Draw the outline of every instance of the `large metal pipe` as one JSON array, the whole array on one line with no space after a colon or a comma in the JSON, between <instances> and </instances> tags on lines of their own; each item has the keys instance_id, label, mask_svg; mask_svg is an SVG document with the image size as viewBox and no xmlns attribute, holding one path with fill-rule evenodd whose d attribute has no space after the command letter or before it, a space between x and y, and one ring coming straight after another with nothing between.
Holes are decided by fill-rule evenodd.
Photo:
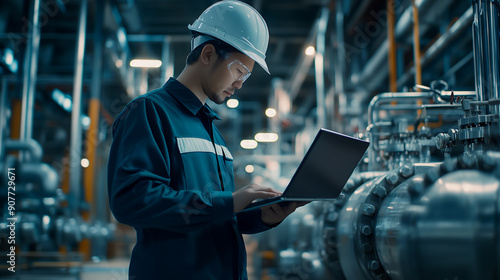
<instances>
[{"instance_id":1,"label":"large metal pipe","mask_svg":"<svg viewBox=\"0 0 500 280\"><path fill-rule=\"evenodd\" d=\"M21 126L20 133L20 140L32 139L33 121L33 116L36 82L36 78L38 62L38 58L40 45L40 26L39 22L40 0L34 0L31 2L30 13L31 27L28 44L26 50L24 60L23 78L22 101Z\"/></svg>"},{"instance_id":2,"label":"large metal pipe","mask_svg":"<svg viewBox=\"0 0 500 280\"><path fill-rule=\"evenodd\" d=\"M417 1L413 0L413 30L414 54L415 76L415 84L419 84L418 85L422 84L422 80L421 59L420 42L419 13L417 5L416 7L416 2Z\"/></svg>"},{"instance_id":3,"label":"large metal pipe","mask_svg":"<svg viewBox=\"0 0 500 280\"><path fill-rule=\"evenodd\" d=\"M78 215L81 196L81 165L82 143L81 109L83 76L84 58L86 34L87 12L87 0L81 0L81 5L80 10L77 43L77 47L75 59L75 68L73 94L73 105L71 119L70 164L70 195L69 199L71 209L74 216Z\"/></svg>"},{"instance_id":4,"label":"large metal pipe","mask_svg":"<svg viewBox=\"0 0 500 280\"><path fill-rule=\"evenodd\" d=\"M387 18L387 27L389 50L388 49L389 76L389 89L392 93L397 91L397 70L396 47L395 30L394 32L395 24L395 17L394 0L386 0L388 13Z\"/></svg>"},{"instance_id":5,"label":"large metal pipe","mask_svg":"<svg viewBox=\"0 0 500 280\"><path fill-rule=\"evenodd\" d=\"M373 124L376 120L374 116L375 112L378 112L377 108L381 102L385 100L389 100L393 101L401 99L414 99L425 98L432 99L435 93L431 92L386 92L388 93L383 93L376 96L370 101L368 109L368 123Z\"/></svg>"},{"instance_id":6,"label":"large metal pipe","mask_svg":"<svg viewBox=\"0 0 500 280\"><path fill-rule=\"evenodd\" d=\"M343 1L336 1L335 4L336 5L335 10L336 11L335 16L336 23L335 24L336 29L335 38L337 41L337 63L335 71L335 88L336 94L344 94L344 81L346 65L345 43L344 28L344 22Z\"/></svg>"},{"instance_id":7,"label":"large metal pipe","mask_svg":"<svg viewBox=\"0 0 500 280\"><path fill-rule=\"evenodd\" d=\"M99 132L99 113L101 106L100 100L102 87L103 65L103 48L104 46L103 25L105 1L97 1L95 5L94 45L92 79L92 88L89 101L89 110L88 114L91 120L87 134L86 145L86 156L89 161L89 165L84 171L85 176L84 181L85 197L85 201L91 205L90 213L83 213L83 219L87 221L94 221L105 222L105 217L106 213L107 197L99 194L99 190L103 187L97 182L98 174L104 171L98 160ZM106 242L99 236L92 240L91 246L86 246L81 250L93 257L102 258L106 258Z\"/></svg>"},{"instance_id":8,"label":"large metal pipe","mask_svg":"<svg viewBox=\"0 0 500 280\"><path fill-rule=\"evenodd\" d=\"M340 122L336 121L335 117L338 112L335 109L341 106L335 106L335 96L339 96L338 100L347 100L348 98L345 92L346 62L345 32L344 34L345 24L343 1L335 1L335 32L331 42L332 44L336 44L336 59L331 59L334 69L330 69L334 71L334 86L327 91L327 95L325 100L326 104L325 104L327 120L327 125L337 130L342 130ZM335 57L333 53L331 57Z\"/></svg>"},{"instance_id":9,"label":"large metal pipe","mask_svg":"<svg viewBox=\"0 0 500 280\"><path fill-rule=\"evenodd\" d=\"M0 159L3 159L4 149L3 145L4 139L3 140L6 120L6 117L7 113L5 108L6 104L7 94L7 80L2 75L1 78L0 98Z\"/></svg>"},{"instance_id":10,"label":"large metal pipe","mask_svg":"<svg viewBox=\"0 0 500 280\"><path fill-rule=\"evenodd\" d=\"M446 103L450 100L444 100L443 97L449 98L451 96L451 92L442 91L439 96L437 93L430 91L426 91L424 92L388 92L379 94L372 99L369 104L368 109L368 121L369 125L376 123L378 121L375 116L378 114L379 108L382 102L388 103L393 101L413 99L433 99L437 103ZM474 92L468 91L454 91L454 96L467 98L470 99L474 97Z\"/></svg>"},{"instance_id":11,"label":"large metal pipe","mask_svg":"<svg viewBox=\"0 0 500 280\"><path fill-rule=\"evenodd\" d=\"M326 44L326 31L328 22L329 14L329 10L327 7L323 7L321 13L318 26L317 39L316 43L315 66L316 95L316 99L317 125L318 129L325 127L326 121L325 91L324 68L324 59Z\"/></svg>"},{"instance_id":12,"label":"large metal pipe","mask_svg":"<svg viewBox=\"0 0 500 280\"><path fill-rule=\"evenodd\" d=\"M49 165L45 163L34 163L28 162L20 164L17 170L17 175L21 183L29 183L34 182L39 183L44 196L56 196L59 182L59 178L57 172Z\"/></svg>"},{"instance_id":13,"label":"large metal pipe","mask_svg":"<svg viewBox=\"0 0 500 280\"><path fill-rule=\"evenodd\" d=\"M303 83L311 67L314 60L314 56L308 55L302 52L299 57L295 67L294 71L287 81L287 85L286 90L288 93L292 102L298 94ZM319 24L320 16L315 22L308 36L304 45L304 49L310 45L312 45L317 35Z\"/></svg>"},{"instance_id":14,"label":"large metal pipe","mask_svg":"<svg viewBox=\"0 0 500 280\"><path fill-rule=\"evenodd\" d=\"M43 154L43 150L39 143L36 141L32 139L28 139L23 141L15 140L5 140L4 147L4 148L6 152L11 151L28 151L30 156L30 161L36 162L40 162L42 158Z\"/></svg>"},{"instance_id":15,"label":"large metal pipe","mask_svg":"<svg viewBox=\"0 0 500 280\"><path fill-rule=\"evenodd\" d=\"M500 35L499 18L499 8L500 2L497 0L473 0L474 17L473 28L473 41L475 72L475 81L478 101L487 101L491 99L498 99L500 96L500 72L499 68L500 60L500 46L499 39ZM492 110L489 107L487 111L483 113L488 113Z\"/></svg>"},{"instance_id":16,"label":"large metal pipe","mask_svg":"<svg viewBox=\"0 0 500 280\"><path fill-rule=\"evenodd\" d=\"M174 77L174 54L173 52L174 50L171 36L165 36L165 37L162 44L162 58L163 64L161 70L162 74L161 77L163 78L163 82L167 81L170 77Z\"/></svg>"},{"instance_id":17,"label":"large metal pipe","mask_svg":"<svg viewBox=\"0 0 500 280\"><path fill-rule=\"evenodd\" d=\"M380 260L380 264L391 279L398 280L437 279L499 279L498 268L498 218L500 214L498 210L500 185L498 169L494 172L483 170L460 169L453 166L454 162L449 160L445 166L428 173L439 176L418 175L400 185L383 198L383 202L377 207L374 235L374 247ZM426 191L421 196L416 190Z\"/></svg>"}]
</instances>

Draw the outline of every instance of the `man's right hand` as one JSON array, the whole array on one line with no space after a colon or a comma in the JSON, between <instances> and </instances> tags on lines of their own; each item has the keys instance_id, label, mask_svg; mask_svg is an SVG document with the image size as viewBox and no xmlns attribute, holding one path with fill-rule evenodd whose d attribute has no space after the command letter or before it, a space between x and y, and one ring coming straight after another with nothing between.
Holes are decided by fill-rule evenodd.
<instances>
[{"instance_id":1,"label":"man's right hand","mask_svg":"<svg viewBox=\"0 0 500 280\"><path fill-rule=\"evenodd\" d=\"M275 197L281 195L281 193L269 187L266 187L255 184L250 184L236 191L232 194L233 198L234 214L242 210L252 202L256 199L262 199Z\"/></svg>"}]
</instances>

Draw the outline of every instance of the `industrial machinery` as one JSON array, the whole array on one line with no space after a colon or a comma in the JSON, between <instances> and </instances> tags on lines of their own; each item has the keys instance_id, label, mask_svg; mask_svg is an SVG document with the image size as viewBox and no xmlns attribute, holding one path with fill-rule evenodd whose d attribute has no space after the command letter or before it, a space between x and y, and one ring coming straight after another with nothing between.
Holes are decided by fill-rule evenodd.
<instances>
[{"instance_id":1,"label":"industrial machinery","mask_svg":"<svg viewBox=\"0 0 500 280\"><path fill-rule=\"evenodd\" d=\"M0 122L0 167L2 171L0 178L2 185L6 187L0 194L0 238L1 250L16 256L2 255L2 273L9 273L8 268L24 271L28 273L31 268L36 268L41 264L46 270L47 266L42 263L53 263L52 267L57 270L63 267L70 267L84 260L84 256L73 252L82 240L109 240L113 233L113 226L107 223L93 222L87 222L80 216L71 215L67 206L68 197L60 187L60 176L53 166L42 162L43 150L40 144L33 139L19 140L8 139L7 131L9 114L5 113L10 111L6 105L8 95L6 91L7 87L4 78L1 96L0 105L2 112ZM60 252L61 248L66 248L67 253ZM14 265L8 265L10 261Z\"/></svg>"},{"instance_id":2,"label":"industrial machinery","mask_svg":"<svg viewBox=\"0 0 500 280\"><path fill-rule=\"evenodd\" d=\"M35 270L37 279L41 279L40 271L52 270L77 276L80 265L88 258L97 261L106 256L106 243L113 237L114 225L104 220L84 218L80 211L89 207L71 193L63 191L61 175L65 172L63 167L56 171L56 166L43 162L43 149L40 143L31 137L34 111L34 87L26 86L30 83L24 83L22 105L17 107L13 105L14 94L9 94L7 76L15 74L18 64L9 48L0 49L0 170L0 179L2 191L0 195L0 234L1 268L0 277L4 275L13 276L12 272L17 272L16 276L28 275ZM78 247L85 240L91 240L94 246L100 247L98 254L86 255L79 252ZM29 68L31 61L27 59L23 78L27 81L31 78ZM20 119L21 129L12 127ZM16 129L21 131L20 135L13 135ZM15 111L14 107L23 109Z\"/></svg>"}]
</instances>

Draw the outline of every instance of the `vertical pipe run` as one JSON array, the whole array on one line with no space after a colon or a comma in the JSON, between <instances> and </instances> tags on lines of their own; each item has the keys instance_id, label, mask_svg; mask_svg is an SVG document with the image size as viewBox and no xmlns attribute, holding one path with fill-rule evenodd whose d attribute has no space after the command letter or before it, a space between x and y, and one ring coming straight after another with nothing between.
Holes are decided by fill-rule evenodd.
<instances>
[{"instance_id":1,"label":"vertical pipe run","mask_svg":"<svg viewBox=\"0 0 500 280\"><path fill-rule=\"evenodd\" d=\"M87 12L87 0L81 0L81 3L79 19L77 43L77 49L75 59L75 68L73 94L73 102L71 120L71 131L70 154L70 194L69 199L70 206L73 216L78 216L79 214L81 195L81 165L82 143L81 109L82 96L83 76L84 58L86 34Z\"/></svg>"},{"instance_id":2,"label":"vertical pipe run","mask_svg":"<svg viewBox=\"0 0 500 280\"><path fill-rule=\"evenodd\" d=\"M415 0L413 0L413 16L414 24L413 28L414 44L414 52L415 74L415 84L422 84L422 80L421 59L420 46L419 25L419 14L417 5ZM420 91L420 89L417 90Z\"/></svg>"},{"instance_id":3,"label":"vertical pipe run","mask_svg":"<svg viewBox=\"0 0 500 280\"><path fill-rule=\"evenodd\" d=\"M492 55L488 61L489 65L488 73L490 73L491 82L490 87L491 92L490 95L491 99L500 99L500 0L495 0L497 1L488 2L487 10L488 12L487 16L488 18L488 28L490 36L488 41L489 51Z\"/></svg>"},{"instance_id":4,"label":"vertical pipe run","mask_svg":"<svg viewBox=\"0 0 500 280\"><path fill-rule=\"evenodd\" d=\"M345 94L344 89L344 78L346 66L345 67L346 57L345 50L344 27L344 14L342 5L343 1L335 1L336 8L335 6L336 12L335 16L336 22L336 28L337 50L337 64L338 68L335 71L335 84L336 94L340 95Z\"/></svg>"},{"instance_id":5,"label":"vertical pipe run","mask_svg":"<svg viewBox=\"0 0 500 280\"><path fill-rule=\"evenodd\" d=\"M473 46L475 54L474 58L475 64L475 70L478 70L475 74L477 98L480 101L486 101L489 99L486 91L487 85L484 83L487 83L487 73L485 73L487 61L485 61L487 54L487 49L484 43L484 32L486 27L483 16L485 15L484 10L485 6L482 1L474 1L474 25L473 34L474 38L473 42L474 42Z\"/></svg>"},{"instance_id":6,"label":"vertical pipe run","mask_svg":"<svg viewBox=\"0 0 500 280\"><path fill-rule=\"evenodd\" d=\"M39 22L40 0L31 0L30 18L32 25L31 32L29 35L29 42L26 48L24 60L23 80L22 101L21 126L20 131L20 140L27 140L32 138L34 102L35 97L36 81L38 58L40 43L40 26Z\"/></svg>"},{"instance_id":7,"label":"vertical pipe run","mask_svg":"<svg viewBox=\"0 0 500 280\"><path fill-rule=\"evenodd\" d=\"M101 105L100 101L102 85L102 78L103 50L104 44L102 26L103 25L104 1L97 1L95 5L94 45L92 72L92 82L89 103L89 110L88 114L91 120L86 139L86 156L90 164L84 171L84 178L85 200L91 206L90 213L83 213L83 218L88 221L100 222L104 223L106 219L105 215L107 196L98 195L99 189L104 185L100 185L96 179L98 174L102 168L98 164L97 150L99 142L99 114ZM92 240L91 248L82 243L81 247L87 254L100 259L106 257L106 245L102 238Z\"/></svg>"},{"instance_id":8,"label":"vertical pipe run","mask_svg":"<svg viewBox=\"0 0 500 280\"><path fill-rule=\"evenodd\" d=\"M389 70L389 88L391 92L397 92L397 78L396 55L396 48L395 31L394 33L395 25L395 17L394 0L387 0L387 25L389 48L388 52Z\"/></svg>"},{"instance_id":9,"label":"vertical pipe run","mask_svg":"<svg viewBox=\"0 0 500 280\"><path fill-rule=\"evenodd\" d=\"M169 78L174 76L174 62L173 49L171 40L170 36L166 36L163 42L162 57L163 64L162 69L162 77L164 81L167 81Z\"/></svg>"},{"instance_id":10,"label":"vertical pipe run","mask_svg":"<svg viewBox=\"0 0 500 280\"><path fill-rule=\"evenodd\" d=\"M329 11L327 7L323 7L321 12L316 40L315 68L316 93L317 111L317 125L318 129L324 127L326 122L325 97L324 74L324 59L326 39L326 32L328 19L329 15Z\"/></svg>"},{"instance_id":11,"label":"vertical pipe run","mask_svg":"<svg viewBox=\"0 0 500 280\"><path fill-rule=\"evenodd\" d=\"M7 94L7 82L6 78L0 75L1 80L0 97L0 160L4 159L3 158L4 145L4 132L6 121L6 115L7 113L5 108L6 104Z\"/></svg>"},{"instance_id":12,"label":"vertical pipe run","mask_svg":"<svg viewBox=\"0 0 500 280\"><path fill-rule=\"evenodd\" d=\"M148 68L143 68L141 69L140 70L140 87L137 93L137 95L141 95L147 92L148 92L149 88L149 79L148 81L149 72Z\"/></svg>"},{"instance_id":13,"label":"vertical pipe run","mask_svg":"<svg viewBox=\"0 0 500 280\"><path fill-rule=\"evenodd\" d=\"M475 0L473 2L474 17L473 26L473 43L475 71L475 81L477 97L479 101L487 101L491 99L498 99L500 96L500 72L499 68L500 60L500 46L499 37L500 31L499 22L500 2L497 0L485 0L481 1ZM486 109L486 114L498 112L497 107L493 106Z\"/></svg>"},{"instance_id":14,"label":"vertical pipe run","mask_svg":"<svg viewBox=\"0 0 500 280\"><path fill-rule=\"evenodd\" d=\"M345 49L344 22L343 1L335 1L335 40L337 44L336 52L337 56L334 72L335 74L335 81L334 90L328 92L326 101L325 102L325 106L327 113L328 121L334 129L343 129L342 127L343 123L335 119L336 114L339 113L335 108L335 96L337 96L339 100L345 100L349 97L346 96L344 82L345 82L346 64L346 60L351 59L350 57L347 57Z\"/></svg>"},{"instance_id":15,"label":"vertical pipe run","mask_svg":"<svg viewBox=\"0 0 500 280\"><path fill-rule=\"evenodd\" d=\"M473 8L474 18L472 26L472 35L474 59L475 87L478 101L484 101L483 98L484 98L482 81L481 77L483 77L481 60L483 56L481 52L482 46L480 42L479 23L479 11L478 2L474 1L473 4Z\"/></svg>"}]
</instances>

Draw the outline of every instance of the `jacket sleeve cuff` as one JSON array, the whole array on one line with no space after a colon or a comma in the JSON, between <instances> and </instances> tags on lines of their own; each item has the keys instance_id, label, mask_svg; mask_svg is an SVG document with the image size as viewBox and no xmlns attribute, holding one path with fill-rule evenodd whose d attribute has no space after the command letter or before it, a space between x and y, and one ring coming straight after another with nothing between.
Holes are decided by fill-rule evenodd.
<instances>
[{"instance_id":1,"label":"jacket sleeve cuff","mask_svg":"<svg viewBox=\"0 0 500 280\"><path fill-rule=\"evenodd\" d=\"M223 191L219 192L212 192L212 205L214 210L213 213L213 220L231 220L234 216L234 210L232 192L228 191Z\"/></svg>"}]
</instances>

